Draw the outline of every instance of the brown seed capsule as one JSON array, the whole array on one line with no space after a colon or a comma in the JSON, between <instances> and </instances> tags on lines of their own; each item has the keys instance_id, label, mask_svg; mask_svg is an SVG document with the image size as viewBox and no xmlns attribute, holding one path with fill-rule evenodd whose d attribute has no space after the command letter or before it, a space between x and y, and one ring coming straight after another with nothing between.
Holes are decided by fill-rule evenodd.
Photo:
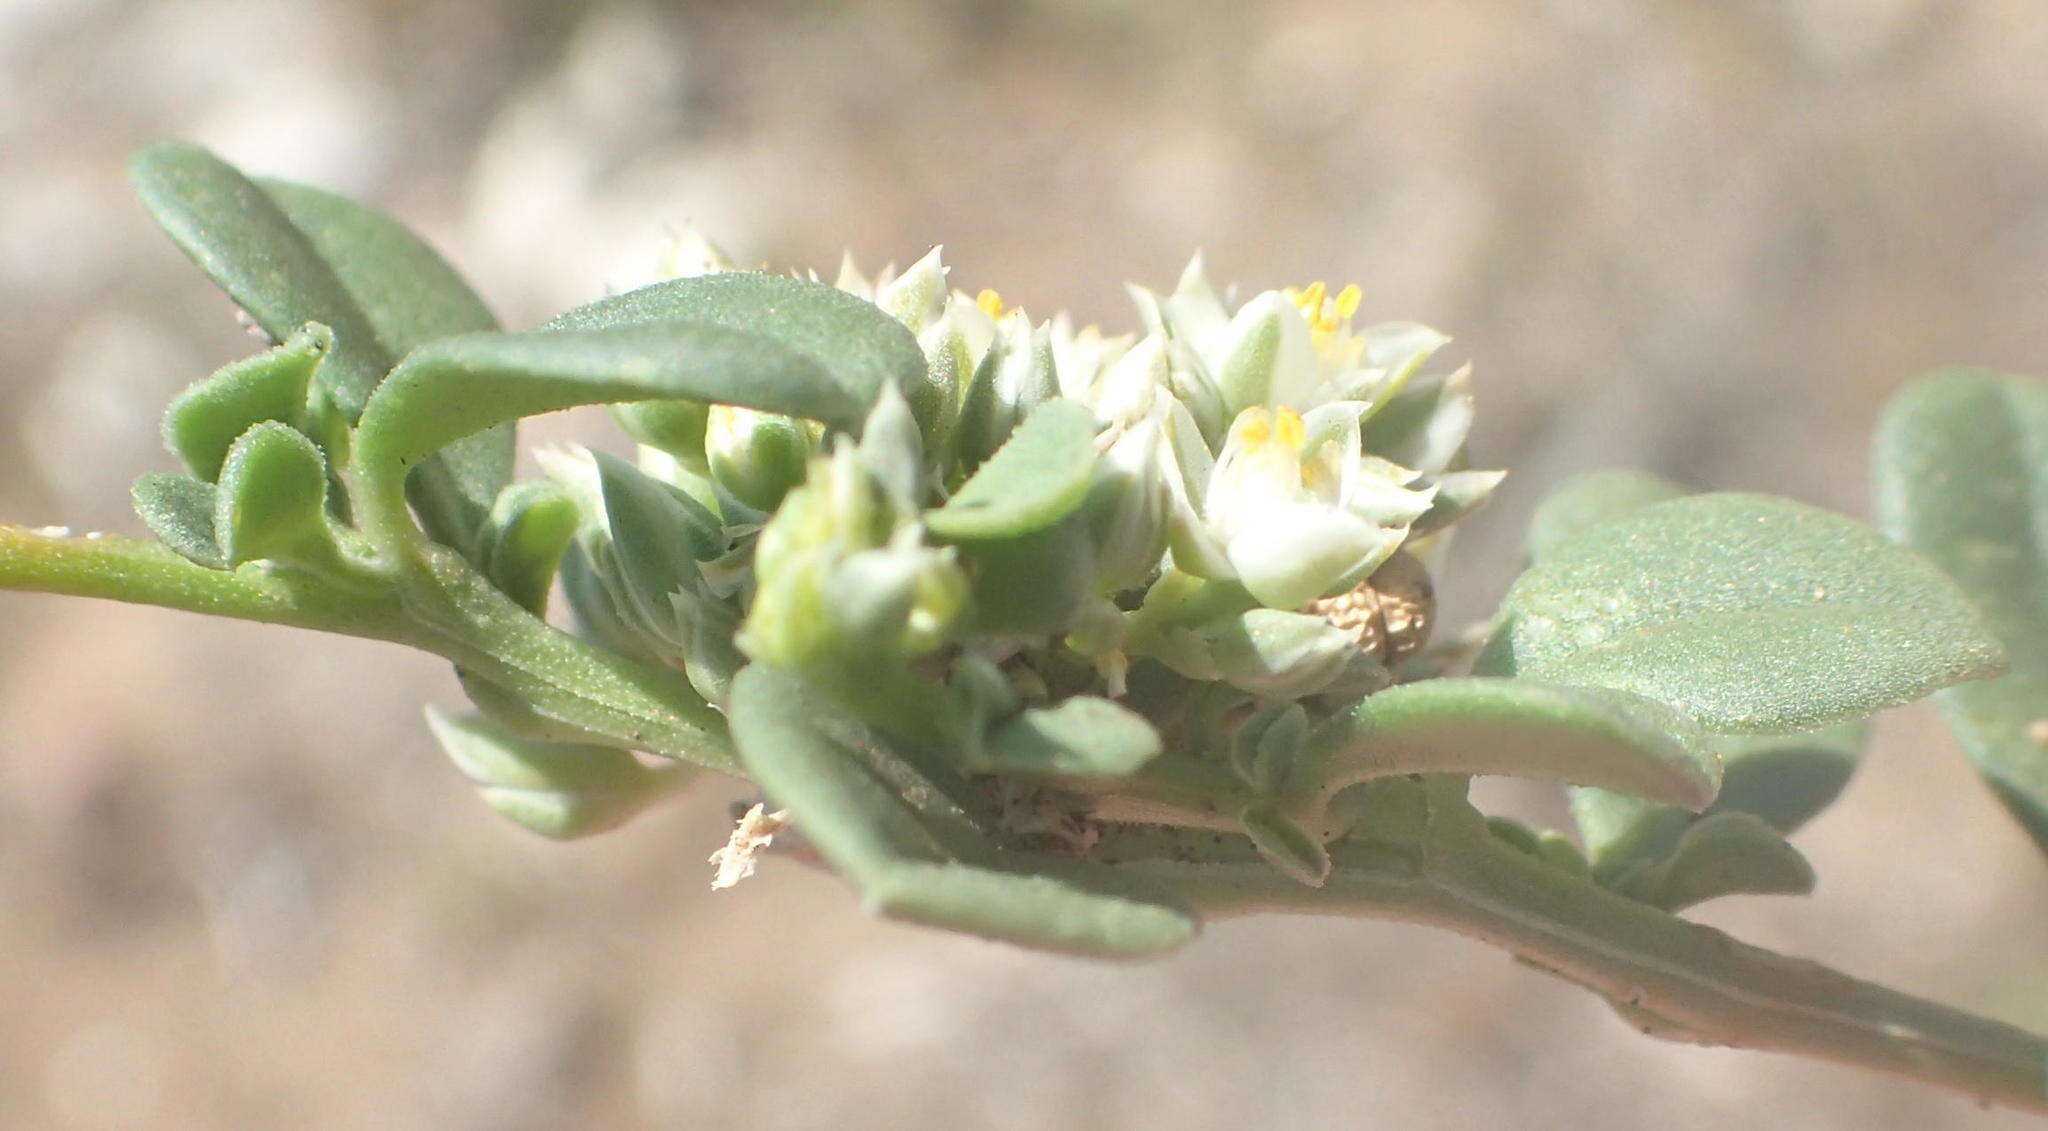
<instances>
[{"instance_id":1,"label":"brown seed capsule","mask_svg":"<svg viewBox=\"0 0 2048 1131\"><path fill-rule=\"evenodd\" d=\"M1417 653L1426 643L1434 623L1434 589L1424 565L1410 554L1399 551L1362 584L1344 593L1312 602L1301 611L1320 617L1351 636L1359 647L1392 668Z\"/></svg>"}]
</instances>

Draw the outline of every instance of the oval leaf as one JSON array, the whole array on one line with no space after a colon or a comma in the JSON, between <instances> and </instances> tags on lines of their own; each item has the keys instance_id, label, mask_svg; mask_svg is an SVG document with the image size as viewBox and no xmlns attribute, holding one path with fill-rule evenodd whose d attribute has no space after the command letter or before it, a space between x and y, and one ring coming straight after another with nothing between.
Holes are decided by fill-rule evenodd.
<instances>
[{"instance_id":1,"label":"oval leaf","mask_svg":"<svg viewBox=\"0 0 2048 1131\"><path fill-rule=\"evenodd\" d=\"M955 540L979 540L1017 537L1048 528L1074 511L1086 497L1094 466L1094 412L1076 401L1050 400L1035 409L996 453L988 459L945 505L926 514L927 525L938 537Z\"/></svg>"},{"instance_id":2,"label":"oval leaf","mask_svg":"<svg viewBox=\"0 0 2048 1131\"><path fill-rule=\"evenodd\" d=\"M1815 872L1803 855L1765 822L1747 813L1722 813L1701 820L1685 832L1670 858L1624 885L1627 893L1671 912L1728 894L1809 894L1815 885Z\"/></svg>"},{"instance_id":3,"label":"oval leaf","mask_svg":"<svg viewBox=\"0 0 2048 1131\"><path fill-rule=\"evenodd\" d=\"M1877 508L1887 533L1934 559L1964 588L2011 655L2012 671L1999 679L1947 689L1937 697L1944 717L1980 773L2044 851L2048 851L2048 523L2041 508L2048 497L2048 383L1978 371L1952 371L1920 382L1903 392L1887 411L1877 435L1875 457Z\"/></svg>"},{"instance_id":4,"label":"oval leaf","mask_svg":"<svg viewBox=\"0 0 2048 1131\"><path fill-rule=\"evenodd\" d=\"M1091 696L1074 696L1053 707L1033 708L991 732L981 756L970 767L976 771L1116 778L1130 775L1163 751L1160 735L1145 718L1107 699Z\"/></svg>"},{"instance_id":5,"label":"oval leaf","mask_svg":"<svg viewBox=\"0 0 2048 1131\"><path fill-rule=\"evenodd\" d=\"M215 535L216 488L211 484L173 473L146 473L137 479L131 491L134 508L145 524L164 546L196 564L216 569L226 569L226 561Z\"/></svg>"},{"instance_id":6,"label":"oval leaf","mask_svg":"<svg viewBox=\"0 0 2048 1131\"><path fill-rule=\"evenodd\" d=\"M1932 565L1845 518L1788 500L1744 494L1713 494L1670 500L1591 527L1552 550L1516 582L1502 605L1504 618L1477 666L1481 673L1628 691L1677 706L1714 731L1760 733L1810 729L1910 701L1943 686L1997 672L2003 656L1960 591Z\"/></svg>"},{"instance_id":7,"label":"oval leaf","mask_svg":"<svg viewBox=\"0 0 2048 1131\"><path fill-rule=\"evenodd\" d=\"M138 150L129 161L130 181L145 206L171 239L273 338L282 340L309 321L332 327L335 343L319 379L351 418L361 411L389 364L369 323L329 264L271 197L236 169L200 146L166 141Z\"/></svg>"}]
</instances>

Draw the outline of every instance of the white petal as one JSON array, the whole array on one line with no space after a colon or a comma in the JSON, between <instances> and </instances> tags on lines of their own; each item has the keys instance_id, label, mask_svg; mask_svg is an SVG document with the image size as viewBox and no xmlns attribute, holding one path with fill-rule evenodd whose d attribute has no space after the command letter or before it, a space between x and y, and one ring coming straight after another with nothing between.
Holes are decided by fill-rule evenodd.
<instances>
[{"instance_id":1,"label":"white petal","mask_svg":"<svg viewBox=\"0 0 2048 1131\"><path fill-rule=\"evenodd\" d=\"M1345 575L1366 571L1398 549L1406 530L1382 528L1344 510L1307 504L1276 506L1248 516L1228 543L1227 554L1242 583L1264 606L1294 610L1322 596Z\"/></svg>"}]
</instances>

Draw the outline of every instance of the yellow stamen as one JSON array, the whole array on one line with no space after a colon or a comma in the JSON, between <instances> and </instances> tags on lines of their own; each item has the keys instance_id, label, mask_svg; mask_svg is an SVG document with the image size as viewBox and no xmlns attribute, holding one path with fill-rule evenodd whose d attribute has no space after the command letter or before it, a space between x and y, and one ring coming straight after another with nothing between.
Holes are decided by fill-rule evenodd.
<instances>
[{"instance_id":1,"label":"yellow stamen","mask_svg":"<svg viewBox=\"0 0 2048 1131\"><path fill-rule=\"evenodd\" d=\"M1300 451L1305 442L1305 428L1301 416L1291 408L1281 407L1276 412L1275 434L1279 442L1290 451Z\"/></svg>"},{"instance_id":2,"label":"yellow stamen","mask_svg":"<svg viewBox=\"0 0 2048 1131\"><path fill-rule=\"evenodd\" d=\"M1000 318L1004 309L1003 301L998 292L992 289L983 289L977 295L975 301L977 307L992 318Z\"/></svg>"},{"instance_id":3,"label":"yellow stamen","mask_svg":"<svg viewBox=\"0 0 2048 1131\"><path fill-rule=\"evenodd\" d=\"M1347 285L1333 297L1329 296L1326 282L1318 281L1304 288L1286 288L1282 293L1299 309L1312 332L1312 339L1319 349L1329 349L1355 313L1361 300L1362 292L1356 284Z\"/></svg>"},{"instance_id":4,"label":"yellow stamen","mask_svg":"<svg viewBox=\"0 0 2048 1131\"><path fill-rule=\"evenodd\" d=\"M1253 406L1242 411L1233 424L1233 431L1241 449L1245 451L1254 451L1263 447L1271 441L1274 432L1272 416L1264 407Z\"/></svg>"}]
</instances>

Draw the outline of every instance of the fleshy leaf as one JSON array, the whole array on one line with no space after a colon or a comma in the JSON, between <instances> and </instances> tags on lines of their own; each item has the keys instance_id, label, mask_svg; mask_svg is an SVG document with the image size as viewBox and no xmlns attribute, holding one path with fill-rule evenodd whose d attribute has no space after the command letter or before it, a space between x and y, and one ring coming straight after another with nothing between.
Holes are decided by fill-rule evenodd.
<instances>
[{"instance_id":1,"label":"fleshy leaf","mask_svg":"<svg viewBox=\"0 0 2048 1131\"><path fill-rule=\"evenodd\" d=\"M1870 729L1863 720L1814 731L1787 735L1713 736L1707 742L1722 758L1724 769L1721 791L1703 816L1641 798L1595 788L1576 788L1571 791L1572 812L1588 851L1603 879L1669 856L1687 829L1700 817L1723 813L1746 813L1757 817L1783 835L1792 833L1835 800L1854 772Z\"/></svg>"},{"instance_id":2,"label":"fleshy leaf","mask_svg":"<svg viewBox=\"0 0 2048 1131\"><path fill-rule=\"evenodd\" d=\"M763 347L756 373L733 372L727 380L707 382L693 399L731 404L820 420L830 426L856 432L884 384L894 383L905 396L922 428L942 409L927 379L927 364L914 336L900 323L869 302L831 286L782 276L748 272L724 272L653 284L574 309L543 325L541 332L585 332L660 325L686 325L741 334L777 347L774 357ZM751 393L755 380L777 388L776 404ZM775 369L793 361L800 372L785 375Z\"/></svg>"},{"instance_id":3,"label":"fleshy leaf","mask_svg":"<svg viewBox=\"0 0 2048 1131\"><path fill-rule=\"evenodd\" d=\"M822 365L763 334L703 324L666 323L577 331L469 335L433 342L413 352L389 377L365 412L356 437L356 468L370 494L389 493L394 482L417 462L455 440L500 423L583 405L668 398L719 401L818 419L849 429L857 428L866 407Z\"/></svg>"},{"instance_id":4,"label":"fleshy leaf","mask_svg":"<svg viewBox=\"0 0 2048 1131\"><path fill-rule=\"evenodd\" d=\"M450 264L415 234L391 217L337 194L292 182L265 179L258 182L331 268L374 331L387 363L394 362L426 342L465 333L499 329L494 315ZM437 540L463 550L470 548L499 492L511 481L515 448L514 429L508 424L457 441L413 471L407 490L427 532Z\"/></svg>"},{"instance_id":5,"label":"fleshy leaf","mask_svg":"<svg viewBox=\"0 0 2048 1131\"><path fill-rule=\"evenodd\" d=\"M1901 393L1886 412L1875 442L1877 509L1888 534L1934 559L1961 585L2009 651L2013 670L1999 679L1950 688L1937 696L1943 716L1990 787L2044 851L2048 851L2048 382L1962 369L1925 379Z\"/></svg>"},{"instance_id":6,"label":"fleshy leaf","mask_svg":"<svg viewBox=\"0 0 2048 1131\"><path fill-rule=\"evenodd\" d=\"M1699 810L1712 802L1721 777L1720 763L1687 717L1650 699L1606 689L1553 686L1522 680L1483 678L1441 678L1401 685L1373 694L1317 730L1289 792L1288 809L1313 826L1338 792L1362 781L1407 774L1497 774L1600 786Z\"/></svg>"},{"instance_id":7,"label":"fleshy leaf","mask_svg":"<svg viewBox=\"0 0 2048 1131\"><path fill-rule=\"evenodd\" d=\"M1591 527L1552 550L1516 582L1502 605L1503 618L1475 670L1560 684L1612 688L1658 699L1690 713L1709 730L1758 734L1810 729L1907 702L1958 681L1995 674L2002 665L2002 650L1982 629L1968 601L1934 565L1845 518L1788 500L1745 494L1710 494L1670 500Z\"/></svg>"},{"instance_id":8,"label":"fleshy leaf","mask_svg":"<svg viewBox=\"0 0 2048 1131\"><path fill-rule=\"evenodd\" d=\"M306 436L281 423L265 422L251 428L232 446L224 463L217 492L214 532L225 562L231 566L266 558L317 568L333 567L340 558L325 512L326 466L317 447Z\"/></svg>"},{"instance_id":9,"label":"fleshy leaf","mask_svg":"<svg viewBox=\"0 0 2048 1131\"><path fill-rule=\"evenodd\" d=\"M217 480L231 444L252 426L266 420L295 425L305 416L309 384L332 343L332 331L317 323L299 328L281 345L229 365L187 389L171 402L163 419L165 446L183 461L196 477L209 482Z\"/></svg>"},{"instance_id":10,"label":"fleshy leaf","mask_svg":"<svg viewBox=\"0 0 2048 1131\"><path fill-rule=\"evenodd\" d=\"M154 472L139 477L131 489L134 508L145 524L163 545L195 564L217 569L226 569L226 561L216 538L215 525L216 490L212 484L174 473Z\"/></svg>"},{"instance_id":11,"label":"fleshy leaf","mask_svg":"<svg viewBox=\"0 0 2048 1131\"><path fill-rule=\"evenodd\" d=\"M1053 707L1032 708L990 733L981 757L973 761L972 768L984 772L1069 775L1112 778L1130 775L1163 751L1160 737L1146 718L1107 699L1090 696L1074 696Z\"/></svg>"},{"instance_id":12,"label":"fleshy leaf","mask_svg":"<svg viewBox=\"0 0 2048 1131\"><path fill-rule=\"evenodd\" d=\"M330 264L270 196L240 172L202 147L180 142L161 142L139 150L130 158L130 179L143 204L174 242L273 338L282 340L309 321L331 326L335 340L318 377L350 417L360 412L388 365L371 326Z\"/></svg>"},{"instance_id":13,"label":"fleshy leaf","mask_svg":"<svg viewBox=\"0 0 2048 1131\"><path fill-rule=\"evenodd\" d=\"M747 771L775 802L790 809L797 827L831 864L862 890L867 908L881 915L1049 949L1096 955L1134 957L1164 953L1186 942L1198 929L1198 920L1169 897L1145 889L1109 890L1042 863L1034 875L1000 871L962 856L978 838L957 833L965 816L948 812L941 792L905 779L905 764L875 731L853 721L826 696L788 673L754 664L733 681L730 724Z\"/></svg>"},{"instance_id":14,"label":"fleshy leaf","mask_svg":"<svg viewBox=\"0 0 2048 1131\"><path fill-rule=\"evenodd\" d=\"M1321 841L1297 825L1272 804L1261 802L1248 807L1241 815L1242 826L1263 858L1288 876L1310 887L1320 887L1327 880L1331 867L1330 855Z\"/></svg>"},{"instance_id":15,"label":"fleshy leaf","mask_svg":"<svg viewBox=\"0 0 2048 1131\"><path fill-rule=\"evenodd\" d=\"M1754 815L1730 812L1711 815L1688 828L1669 858L1629 881L1624 888L1628 893L1671 912L1729 894L1808 894L1815 885L1815 874L1807 859L1775 830Z\"/></svg>"},{"instance_id":16,"label":"fleshy leaf","mask_svg":"<svg viewBox=\"0 0 2048 1131\"><path fill-rule=\"evenodd\" d=\"M577 531L582 513L574 500L562 487L552 481L540 480L508 486L500 495L491 512L488 533L479 550L479 566L492 583L528 611L541 615L563 555Z\"/></svg>"},{"instance_id":17,"label":"fleshy leaf","mask_svg":"<svg viewBox=\"0 0 2048 1131\"><path fill-rule=\"evenodd\" d=\"M1086 497L1095 463L1093 447L1095 428L1093 412L1078 402L1056 398L1037 407L994 455L984 462L948 502L925 516L929 528L942 539L967 540L1011 538L1046 529L1070 515Z\"/></svg>"},{"instance_id":18,"label":"fleshy leaf","mask_svg":"<svg viewBox=\"0 0 2048 1131\"><path fill-rule=\"evenodd\" d=\"M535 741L513 735L481 715L452 716L430 707L426 713L430 728L446 754L500 814L534 832L558 840L575 839L616 828L696 775L698 771L674 763L655 770L626 751L607 747Z\"/></svg>"},{"instance_id":19,"label":"fleshy leaf","mask_svg":"<svg viewBox=\"0 0 2048 1131\"><path fill-rule=\"evenodd\" d=\"M961 544L961 560L969 573L972 596L970 631L983 634L1024 636L1056 632L1068 627L1091 595L1095 576L1092 549L1083 515L1072 515L1057 525L1020 538Z\"/></svg>"}]
</instances>

